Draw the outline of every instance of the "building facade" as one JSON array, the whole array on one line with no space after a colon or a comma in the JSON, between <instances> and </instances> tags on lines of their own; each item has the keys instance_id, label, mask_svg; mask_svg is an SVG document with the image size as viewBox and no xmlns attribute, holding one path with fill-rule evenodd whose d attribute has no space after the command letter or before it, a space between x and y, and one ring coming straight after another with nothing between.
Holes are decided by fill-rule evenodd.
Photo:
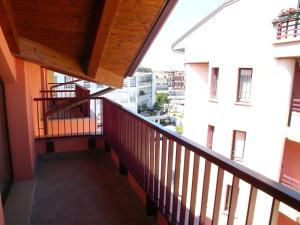
<instances>
[{"instance_id":1,"label":"building facade","mask_svg":"<svg viewBox=\"0 0 300 225\"><path fill-rule=\"evenodd\" d=\"M136 72L132 77L128 77L124 79L123 85L123 89L118 89L109 93L104 96L126 107L135 112L139 112L137 110L145 105L148 107L152 107L155 102L155 78L152 72L142 73L144 72ZM107 86L87 81L81 80L76 83L89 90L91 94L103 90ZM57 73L54 73L54 81L57 83L62 83L70 81L75 80L75 78L65 75ZM75 84L70 84L63 87L73 89Z\"/></svg>"},{"instance_id":2,"label":"building facade","mask_svg":"<svg viewBox=\"0 0 300 225\"><path fill-rule=\"evenodd\" d=\"M286 182L299 184L299 167L292 158L299 156L299 132L294 132L299 129L297 104L300 51L296 50L299 46L298 16L289 15L284 18L277 16L285 9L294 8L296 13L298 1L259 1L236 0L225 2L212 12L173 44L173 50L185 55L186 81L186 98L185 102L184 135L209 148L276 181L282 180L282 166L284 171ZM232 177L227 176L223 188L227 194L222 195L223 220L226 220L226 210L228 206L232 187ZM300 215L292 210L282 209L283 214L280 214L279 224L297 224ZM254 224L268 224L267 212L261 209L263 213L258 213L254 218ZM245 217L245 209L237 207L236 224L243 224ZM248 201L242 197L249 189L246 184L239 184L239 201ZM271 200L266 196L259 196L258 201L265 202L266 209L271 210Z\"/></svg>"}]
</instances>

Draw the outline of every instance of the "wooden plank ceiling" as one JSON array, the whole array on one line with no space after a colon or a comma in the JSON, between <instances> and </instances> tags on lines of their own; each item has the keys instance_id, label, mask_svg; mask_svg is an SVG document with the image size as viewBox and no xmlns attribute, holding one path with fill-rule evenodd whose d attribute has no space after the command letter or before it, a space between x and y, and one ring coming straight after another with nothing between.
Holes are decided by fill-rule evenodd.
<instances>
[{"instance_id":1,"label":"wooden plank ceiling","mask_svg":"<svg viewBox=\"0 0 300 225\"><path fill-rule=\"evenodd\" d=\"M150 45L145 43L154 37L158 31L157 27L163 25L160 20L164 20L174 6L177 1L160 0L44 0L0 0L0 25L10 49L15 56L34 62L52 70L87 80L108 85L114 87L121 87L125 76L132 75L128 73L144 53L144 49Z\"/></svg>"}]
</instances>

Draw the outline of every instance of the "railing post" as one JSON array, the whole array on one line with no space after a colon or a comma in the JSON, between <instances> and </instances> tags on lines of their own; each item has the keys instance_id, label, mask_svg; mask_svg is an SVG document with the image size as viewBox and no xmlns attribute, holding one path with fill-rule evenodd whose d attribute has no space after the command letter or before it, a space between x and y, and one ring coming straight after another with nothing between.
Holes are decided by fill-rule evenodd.
<instances>
[{"instance_id":1,"label":"railing post","mask_svg":"<svg viewBox=\"0 0 300 225\"><path fill-rule=\"evenodd\" d=\"M111 148L109 143L105 138L105 150L108 154L109 153L111 152Z\"/></svg>"},{"instance_id":2,"label":"railing post","mask_svg":"<svg viewBox=\"0 0 300 225\"><path fill-rule=\"evenodd\" d=\"M119 159L119 174L123 176L127 176L127 169L123 162Z\"/></svg>"},{"instance_id":3,"label":"railing post","mask_svg":"<svg viewBox=\"0 0 300 225\"><path fill-rule=\"evenodd\" d=\"M148 216L153 216L157 214L157 208L155 204L152 200L150 196L147 195L146 200L146 212Z\"/></svg>"}]
</instances>

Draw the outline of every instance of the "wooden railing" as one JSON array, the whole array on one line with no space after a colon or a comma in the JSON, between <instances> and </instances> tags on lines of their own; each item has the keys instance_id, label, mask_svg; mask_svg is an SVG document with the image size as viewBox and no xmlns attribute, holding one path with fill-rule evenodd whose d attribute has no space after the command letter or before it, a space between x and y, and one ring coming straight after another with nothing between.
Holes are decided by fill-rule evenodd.
<instances>
[{"instance_id":1,"label":"wooden railing","mask_svg":"<svg viewBox=\"0 0 300 225\"><path fill-rule=\"evenodd\" d=\"M169 131L139 115L134 113L107 99L103 99L103 126L105 139L119 157L121 163L135 178L147 195L166 218L170 224L199 224L203 225L208 223L213 225L222 224L221 219L225 224L232 225L237 218L236 211L245 208L245 214L243 224L256 224L266 224L277 225L280 202L284 203L300 212L300 194L297 192L213 151L173 132ZM248 192L239 195L239 190L242 185L248 185ZM231 177L231 190L225 190L228 176ZM221 205L225 202L227 211L223 211ZM262 222L261 216L266 216L267 223ZM213 190L213 195L209 194Z\"/></svg>"}]
</instances>

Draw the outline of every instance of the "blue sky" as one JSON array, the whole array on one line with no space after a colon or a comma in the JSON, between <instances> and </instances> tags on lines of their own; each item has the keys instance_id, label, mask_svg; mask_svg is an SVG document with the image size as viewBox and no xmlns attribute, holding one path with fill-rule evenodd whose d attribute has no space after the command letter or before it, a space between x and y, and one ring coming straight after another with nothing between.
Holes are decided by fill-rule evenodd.
<instances>
[{"instance_id":1,"label":"blue sky","mask_svg":"<svg viewBox=\"0 0 300 225\"><path fill-rule=\"evenodd\" d=\"M171 44L175 41L184 33L209 13L221 4L225 0L179 0L175 8L151 46L144 58L140 66L150 67L156 70L179 69L183 69L183 55L175 53L171 50Z\"/></svg>"}]
</instances>

